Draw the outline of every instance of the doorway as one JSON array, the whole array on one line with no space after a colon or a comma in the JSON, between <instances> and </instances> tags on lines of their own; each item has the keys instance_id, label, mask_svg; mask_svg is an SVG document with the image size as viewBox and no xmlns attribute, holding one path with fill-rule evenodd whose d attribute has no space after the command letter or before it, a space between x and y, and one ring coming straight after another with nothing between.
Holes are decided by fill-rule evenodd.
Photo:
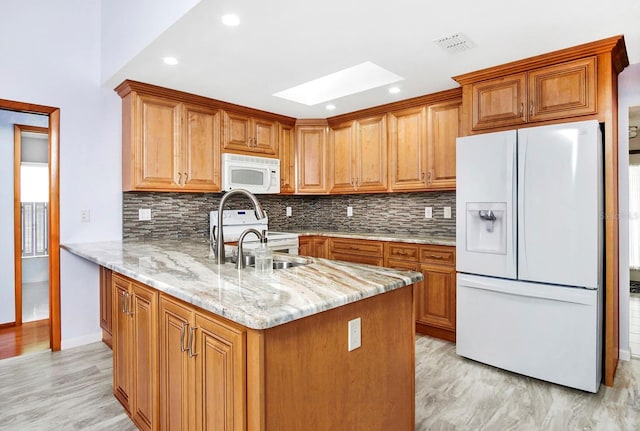
<instances>
[{"instance_id":1,"label":"doorway","mask_svg":"<svg viewBox=\"0 0 640 431\"><path fill-rule=\"evenodd\" d=\"M629 345L632 357L640 358L640 106L629 107L629 217L629 269L630 273L629 322Z\"/></svg>"},{"instance_id":2,"label":"doorway","mask_svg":"<svg viewBox=\"0 0 640 431\"><path fill-rule=\"evenodd\" d=\"M59 142L60 112L58 108L0 99L0 160L2 164L0 183L0 211L10 212L1 216L4 221L14 220L14 223L4 223L2 237L16 239L0 244L0 358L21 354L34 349L24 345L26 339L34 339L41 349L61 350L60 300L59 203ZM22 237L17 241L16 233L20 234L24 223L20 199L14 199L22 194L16 191L14 181L14 164L23 165L18 153L14 155L16 124L21 137L45 139L48 166L40 165L38 171L48 179L46 208L39 197L40 205L31 206L42 218L47 218L47 232L37 233L40 243L34 245L41 249L46 241L47 254L40 252L40 260L36 265L37 269L28 268L29 276L47 280L47 303L38 305L33 317L37 319L33 321L22 313L29 307L23 307L23 275L20 270L24 267ZM20 229L16 229L16 223L20 223ZM13 218L17 208L18 217ZM16 261L20 269L16 271ZM44 226L41 220L39 226Z\"/></svg>"}]
</instances>

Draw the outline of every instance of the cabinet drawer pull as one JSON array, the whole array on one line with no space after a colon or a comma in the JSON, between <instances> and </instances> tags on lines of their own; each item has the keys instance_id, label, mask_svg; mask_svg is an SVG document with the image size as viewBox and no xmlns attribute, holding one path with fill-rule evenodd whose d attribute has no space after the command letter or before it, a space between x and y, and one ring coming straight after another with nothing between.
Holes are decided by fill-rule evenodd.
<instances>
[{"instance_id":1,"label":"cabinet drawer pull","mask_svg":"<svg viewBox=\"0 0 640 431\"><path fill-rule=\"evenodd\" d=\"M178 185L181 185L182 183L182 173L180 172L178 172Z\"/></svg>"},{"instance_id":2,"label":"cabinet drawer pull","mask_svg":"<svg viewBox=\"0 0 640 431\"><path fill-rule=\"evenodd\" d=\"M523 117L524 113L524 104L522 101L520 105L519 115L517 116L522 117Z\"/></svg>"},{"instance_id":3,"label":"cabinet drawer pull","mask_svg":"<svg viewBox=\"0 0 640 431\"><path fill-rule=\"evenodd\" d=\"M126 301L125 303L126 292L122 292L121 301L121 311L124 315L125 314L127 313L126 308Z\"/></svg>"},{"instance_id":4,"label":"cabinet drawer pull","mask_svg":"<svg viewBox=\"0 0 640 431\"><path fill-rule=\"evenodd\" d=\"M188 174L186 171L184 174L184 180L183 185L187 185L186 184L188 181Z\"/></svg>"},{"instance_id":5,"label":"cabinet drawer pull","mask_svg":"<svg viewBox=\"0 0 640 431\"><path fill-rule=\"evenodd\" d=\"M132 310L131 303L133 299L132 295L129 292L126 293L128 301L127 302L127 314L128 316L132 316L134 313Z\"/></svg>"},{"instance_id":6,"label":"cabinet drawer pull","mask_svg":"<svg viewBox=\"0 0 640 431\"><path fill-rule=\"evenodd\" d=\"M198 354L199 353L195 352L194 339L194 334L197 329L197 327L192 327L194 328L189 328L189 339L188 354L190 358L197 356Z\"/></svg>"},{"instance_id":7,"label":"cabinet drawer pull","mask_svg":"<svg viewBox=\"0 0 640 431\"><path fill-rule=\"evenodd\" d=\"M529 115L532 116L533 116L534 112L534 102L532 101L530 102L530 106Z\"/></svg>"},{"instance_id":8,"label":"cabinet drawer pull","mask_svg":"<svg viewBox=\"0 0 640 431\"><path fill-rule=\"evenodd\" d=\"M429 254L429 257L437 259L443 259L443 256L439 255L435 255L431 254L430 256Z\"/></svg>"},{"instance_id":9,"label":"cabinet drawer pull","mask_svg":"<svg viewBox=\"0 0 640 431\"><path fill-rule=\"evenodd\" d=\"M189 346L186 347L184 346L185 342L185 337L186 333L185 329L190 325L186 322L182 322L181 325L180 340L180 344L181 352L185 352L185 351L189 350Z\"/></svg>"}]
</instances>

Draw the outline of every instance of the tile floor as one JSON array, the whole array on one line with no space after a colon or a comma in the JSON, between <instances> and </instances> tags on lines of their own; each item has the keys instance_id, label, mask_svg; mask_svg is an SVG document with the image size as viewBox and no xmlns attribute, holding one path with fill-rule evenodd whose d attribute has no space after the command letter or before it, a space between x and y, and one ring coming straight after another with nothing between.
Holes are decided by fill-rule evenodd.
<instances>
[{"instance_id":1,"label":"tile floor","mask_svg":"<svg viewBox=\"0 0 640 431\"><path fill-rule=\"evenodd\" d=\"M48 319L49 317L49 290L48 281L43 282L33 283L26 283L22 285L23 307L22 314L23 318L23 322L29 322L37 320Z\"/></svg>"}]
</instances>

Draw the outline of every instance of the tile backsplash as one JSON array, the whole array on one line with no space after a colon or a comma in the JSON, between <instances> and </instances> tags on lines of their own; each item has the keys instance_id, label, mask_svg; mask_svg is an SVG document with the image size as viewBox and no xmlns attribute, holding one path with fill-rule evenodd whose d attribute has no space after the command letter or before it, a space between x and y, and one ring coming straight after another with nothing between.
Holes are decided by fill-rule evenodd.
<instances>
[{"instance_id":1,"label":"tile backsplash","mask_svg":"<svg viewBox=\"0 0 640 431\"><path fill-rule=\"evenodd\" d=\"M304 231L309 230L426 235L455 239L455 192L415 192L408 193L311 196L269 195L259 195L258 199L269 216L269 229L274 230ZM143 240L163 238L208 240L209 212L217 209L222 194L161 193L149 192L124 192L123 197L123 238ZM227 209L250 208L250 203L242 197L230 199ZM151 221L138 221L138 209L151 209ZM425 219L425 207L433 207L433 218ZM452 218L444 219L444 207L451 207ZM286 217L286 207L292 207L292 217ZM352 206L353 215L347 218L347 209Z\"/></svg>"}]
</instances>

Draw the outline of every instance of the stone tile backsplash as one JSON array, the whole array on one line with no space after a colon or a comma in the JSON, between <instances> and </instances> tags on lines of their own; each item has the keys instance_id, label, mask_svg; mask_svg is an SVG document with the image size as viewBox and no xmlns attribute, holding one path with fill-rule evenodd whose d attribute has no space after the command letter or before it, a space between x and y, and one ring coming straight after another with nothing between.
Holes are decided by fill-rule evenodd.
<instances>
[{"instance_id":1,"label":"stone tile backsplash","mask_svg":"<svg viewBox=\"0 0 640 431\"><path fill-rule=\"evenodd\" d=\"M295 231L312 230L377 233L388 233L455 238L455 192L416 192L408 193L311 196L259 195L259 199L269 217L269 229L274 230L286 230ZM222 194L163 193L145 192L124 192L123 197L123 238L143 240L163 238L208 240L209 212L217 209ZM228 208L237 209L251 207L249 202L240 197L228 201ZM138 209L151 208L152 221L138 221ZM433 219L425 219L424 211L427 206L433 207ZM444 206L451 206L452 218L445 220L443 210ZM292 217L286 217L286 206L292 207ZM347 217L347 206L353 207L353 217Z\"/></svg>"}]
</instances>

